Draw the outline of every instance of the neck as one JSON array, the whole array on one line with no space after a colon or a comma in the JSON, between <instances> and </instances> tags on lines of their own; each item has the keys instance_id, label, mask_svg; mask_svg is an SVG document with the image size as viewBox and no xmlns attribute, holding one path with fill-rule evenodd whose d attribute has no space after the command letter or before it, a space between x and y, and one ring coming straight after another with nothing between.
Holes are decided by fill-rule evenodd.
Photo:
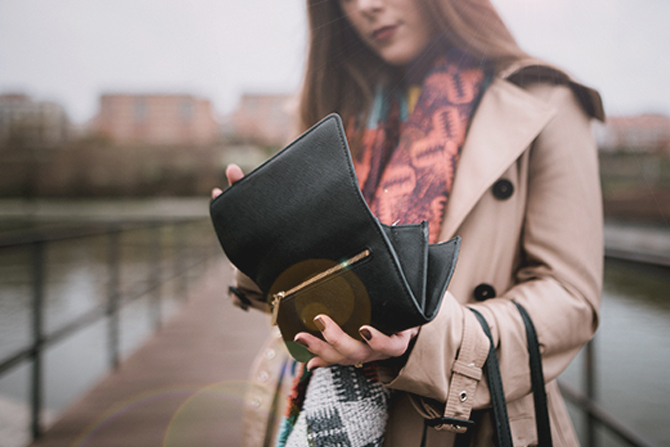
<instances>
[{"instance_id":1,"label":"neck","mask_svg":"<svg viewBox=\"0 0 670 447\"><path fill-rule=\"evenodd\" d=\"M436 59L451 48L451 44L443 34L439 34L433 38L417 56L404 67L406 83L409 85L422 84L425 77L430 70L434 67Z\"/></svg>"}]
</instances>

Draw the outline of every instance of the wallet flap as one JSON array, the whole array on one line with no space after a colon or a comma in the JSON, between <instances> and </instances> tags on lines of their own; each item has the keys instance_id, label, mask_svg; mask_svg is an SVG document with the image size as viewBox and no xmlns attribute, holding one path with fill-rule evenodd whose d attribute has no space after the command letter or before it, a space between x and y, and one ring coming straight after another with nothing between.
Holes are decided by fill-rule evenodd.
<instances>
[{"instance_id":1,"label":"wallet flap","mask_svg":"<svg viewBox=\"0 0 670 447\"><path fill-rule=\"evenodd\" d=\"M389 248L385 247L382 232L360 194L340 120L337 115L330 115L274 156L228 188L211 203L210 209L217 234L227 256L241 271L254 280L266 297L275 281L287 268L307 259L319 259L340 260L362 250L372 240L378 261L394 262L389 257Z\"/></svg>"},{"instance_id":2,"label":"wallet flap","mask_svg":"<svg viewBox=\"0 0 670 447\"><path fill-rule=\"evenodd\" d=\"M418 224L400 225L389 226L382 223L382 227L390 240L397 254L405 276L414 295L422 309L425 305L426 284L427 276L428 248L428 223L424 221Z\"/></svg>"},{"instance_id":3,"label":"wallet flap","mask_svg":"<svg viewBox=\"0 0 670 447\"><path fill-rule=\"evenodd\" d=\"M424 309L426 317L430 320L436 316L440 304L455 269L460 248L461 238L457 236L447 241L436 244L430 244L428 248L427 283L427 291L425 307Z\"/></svg>"}]
</instances>

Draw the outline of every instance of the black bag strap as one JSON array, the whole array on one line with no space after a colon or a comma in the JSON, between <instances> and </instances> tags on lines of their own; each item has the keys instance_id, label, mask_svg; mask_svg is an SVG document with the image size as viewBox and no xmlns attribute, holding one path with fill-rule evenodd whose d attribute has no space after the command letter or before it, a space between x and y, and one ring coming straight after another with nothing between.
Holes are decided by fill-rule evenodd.
<instances>
[{"instance_id":1,"label":"black bag strap","mask_svg":"<svg viewBox=\"0 0 670 447\"><path fill-rule=\"evenodd\" d=\"M552 441L550 423L548 412L547 400L539 344L536 331L531 319L525 308L516 302L514 303L520 313L525 325L528 346L530 371L537 430L538 442L538 447L552 447Z\"/></svg>"},{"instance_id":2,"label":"black bag strap","mask_svg":"<svg viewBox=\"0 0 670 447\"><path fill-rule=\"evenodd\" d=\"M530 372L535 412L538 441L538 447L552 447L552 441L545 386L539 344L535 328L529 315L523 306L515 302L514 303L521 315L525 327L528 347ZM512 447L512 440L507 409L498 360L490 328L486 320L477 310L470 308L478 320L490 342L489 352L485 363L487 378L491 399L495 436L495 447ZM441 417L431 420L425 420L421 446L425 447L427 427L439 424ZM474 425L474 421L468 421L470 426ZM465 435L471 435L470 430ZM462 434L457 438L463 438Z\"/></svg>"},{"instance_id":3,"label":"black bag strap","mask_svg":"<svg viewBox=\"0 0 670 447\"><path fill-rule=\"evenodd\" d=\"M482 327L490 342L490 349L485 363L487 378L491 399L494 427L495 438L494 439L496 447L513 447L506 402L500 372L497 356L490 329L488 324L484 317L479 312L474 309L470 308L478 320Z\"/></svg>"}]
</instances>

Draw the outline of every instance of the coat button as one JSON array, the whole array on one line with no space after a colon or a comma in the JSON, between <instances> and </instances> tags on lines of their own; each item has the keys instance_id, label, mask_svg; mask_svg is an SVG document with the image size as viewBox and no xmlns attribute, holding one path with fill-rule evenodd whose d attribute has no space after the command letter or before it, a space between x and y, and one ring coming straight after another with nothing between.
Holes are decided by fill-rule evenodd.
<instances>
[{"instance_id":1,"label":"coat button","mask_svg":"<svg viewBox=\"0 0 670 447\"><path fill-rule=\"evenodd\" d=\"M509 180L505 179L499 179L493 186L492 191L495 198L499 200L505 200L511 197L514 191L514 186Z\"/></svg>"},{"instance_id":2,"label":"coat button","mask_svg":"<svg viewBox=\"0 0 670 447\"><path fill-rule=\"evenodd\" d=\"M494 288L490 285L485 283L483 283L479 285L474 289L474 296L477 301L484 301L488 299L496 297L496 292Z\"/></svg>"}]
</instances>

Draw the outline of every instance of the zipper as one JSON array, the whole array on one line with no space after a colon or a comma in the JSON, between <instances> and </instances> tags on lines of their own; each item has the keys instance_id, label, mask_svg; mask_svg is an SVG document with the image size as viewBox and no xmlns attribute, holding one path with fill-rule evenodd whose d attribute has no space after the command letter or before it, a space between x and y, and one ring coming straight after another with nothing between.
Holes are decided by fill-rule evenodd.
<instances>
[{"instance_id":1,"label":"zipper","mask_svg":"<svg viewBox=\"0 0 670 447\"><path fill-rule=\"evenodd\" d=\"M372 252L368 249L365 250L350 258L306 280L287 291L281 291L272 295L272 317L271 322L273 326L277 325L277 319L281 300L296 293L313 284L335 274L336 274L370 256Z\"/></svg>"}]
</instances>

